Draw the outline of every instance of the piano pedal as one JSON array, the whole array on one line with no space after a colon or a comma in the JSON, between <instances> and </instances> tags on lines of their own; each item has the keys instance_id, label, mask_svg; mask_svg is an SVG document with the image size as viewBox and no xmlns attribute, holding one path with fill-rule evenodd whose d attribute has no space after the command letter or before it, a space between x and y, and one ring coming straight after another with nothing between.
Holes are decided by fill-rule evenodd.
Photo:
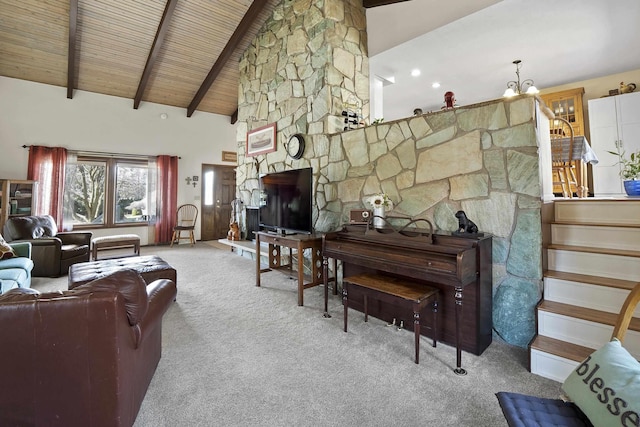
<instances>
[{"instance_id":1,"label":"piano pedal","mask_svg":"<svg viewBox=\"0 0 640 427\"><path fill-rule=\"evenodd\" d=\"M392 323L385 325L388 326L395 326L396 324L396 320L397 319L393 318Z\"/></svg>"},{"instance_id":2,"label":"piano pedal","mask_svg":"<svg viewBox=\"0 0 640 427\"><path fill-rule=\"evenodd\" d=\"M404 323L402 319L400 322L400 323L397 328L398 331L402 330L404 327Z\"/></svg>"}]
</instances>

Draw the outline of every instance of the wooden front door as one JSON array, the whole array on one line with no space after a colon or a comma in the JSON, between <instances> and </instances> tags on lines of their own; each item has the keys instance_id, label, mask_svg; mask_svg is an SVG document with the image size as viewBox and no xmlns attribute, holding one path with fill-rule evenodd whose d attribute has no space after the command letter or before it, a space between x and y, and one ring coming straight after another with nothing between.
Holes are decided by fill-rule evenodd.
<instances>
[{"instance_id":1,"label":"wooden front door","mask_svg":"<svg viewBox=\"0 0 640 427\"><path fill-rule=\"evenodd\" d=\"M204 164L202 166L202 191L201 240L215 240L226 237L229 229L229 225L231 217L231 203L235 196L235 166L227 166Z\"/></svg>"}]
</instances>

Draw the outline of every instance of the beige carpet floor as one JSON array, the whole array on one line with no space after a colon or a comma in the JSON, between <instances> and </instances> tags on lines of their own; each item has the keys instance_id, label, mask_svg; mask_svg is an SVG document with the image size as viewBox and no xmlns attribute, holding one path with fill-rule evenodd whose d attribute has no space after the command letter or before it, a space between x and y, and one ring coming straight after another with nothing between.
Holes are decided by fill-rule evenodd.
<instances>
[{"instance_id":1,"label":"beige carpet floor","mask_svg":"<svg viewBox=\"0 0 640 427\"><path fill-rule=\"evenodd\" d=\"M433 349L429 338L422 337L420 365L414 363L413 334L405 330L397 331L376 318L364 323L362 313L350 312L349 332L343 332L342 306L339 296L331 296L329 309L333 317L323 318L323 289L318 287L305 290L305 306L298 307L295 281L277 271L263 274L261 288L255 287L255 265L253 260L236 255L225 247L200 242L194 247L143 247L142 255L158 254L178 270L178 298L165 316L163 326L163 355L135 423L135 427L191 426L507 426L494 394L499 391L509 391L554 398L560 394L560 384L527 372L527 351L507 344L497 339L480 357L463 352L463 366L469 371L467 376L457 376L451 371L455 364L455 348L442 344ZM33 288L42 290L66 288L67 278L34 278Z\"/></svg>"}]
</instances>

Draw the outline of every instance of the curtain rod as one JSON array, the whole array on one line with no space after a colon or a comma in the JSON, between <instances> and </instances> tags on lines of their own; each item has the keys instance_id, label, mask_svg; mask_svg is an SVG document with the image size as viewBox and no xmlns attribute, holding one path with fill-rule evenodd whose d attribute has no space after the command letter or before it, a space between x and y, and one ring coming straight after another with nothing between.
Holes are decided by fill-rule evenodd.
<instances>
[{"instance_id":1,"label":"curtain rod","mask_svg":"<svg viewBox=\"0 0 640 427\"><path fill-rule=\"evenodd\" d=\"M142 155L118 153L103 152L97 151L72 150L71 150L68 151L77 155L85 155L90 156L92 155L116 157L121 157L140 159L146 159L149 157L155 157L158 155ZM22 148L27 148L31 147L31 145L22 145ZM177 156L179 160L182 157Z\"/></svg>"}]
</instances>

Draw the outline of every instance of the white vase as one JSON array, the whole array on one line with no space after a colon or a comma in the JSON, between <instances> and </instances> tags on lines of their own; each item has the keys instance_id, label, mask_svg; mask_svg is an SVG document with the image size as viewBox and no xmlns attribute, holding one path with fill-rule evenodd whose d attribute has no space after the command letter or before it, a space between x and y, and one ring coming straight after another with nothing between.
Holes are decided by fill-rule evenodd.
<instances>
[{"instance_id":1,"label":"white vase","mask_svg":"<svg viewBox=\"0 0 640 427\"><path fill-rule=\"evenodd\" d=\"M379 207L374 207L373 210L373 226L376 228L383 228L385 224L385 208L386 207L383 206Z\"/></svg>"}]
</instances>

